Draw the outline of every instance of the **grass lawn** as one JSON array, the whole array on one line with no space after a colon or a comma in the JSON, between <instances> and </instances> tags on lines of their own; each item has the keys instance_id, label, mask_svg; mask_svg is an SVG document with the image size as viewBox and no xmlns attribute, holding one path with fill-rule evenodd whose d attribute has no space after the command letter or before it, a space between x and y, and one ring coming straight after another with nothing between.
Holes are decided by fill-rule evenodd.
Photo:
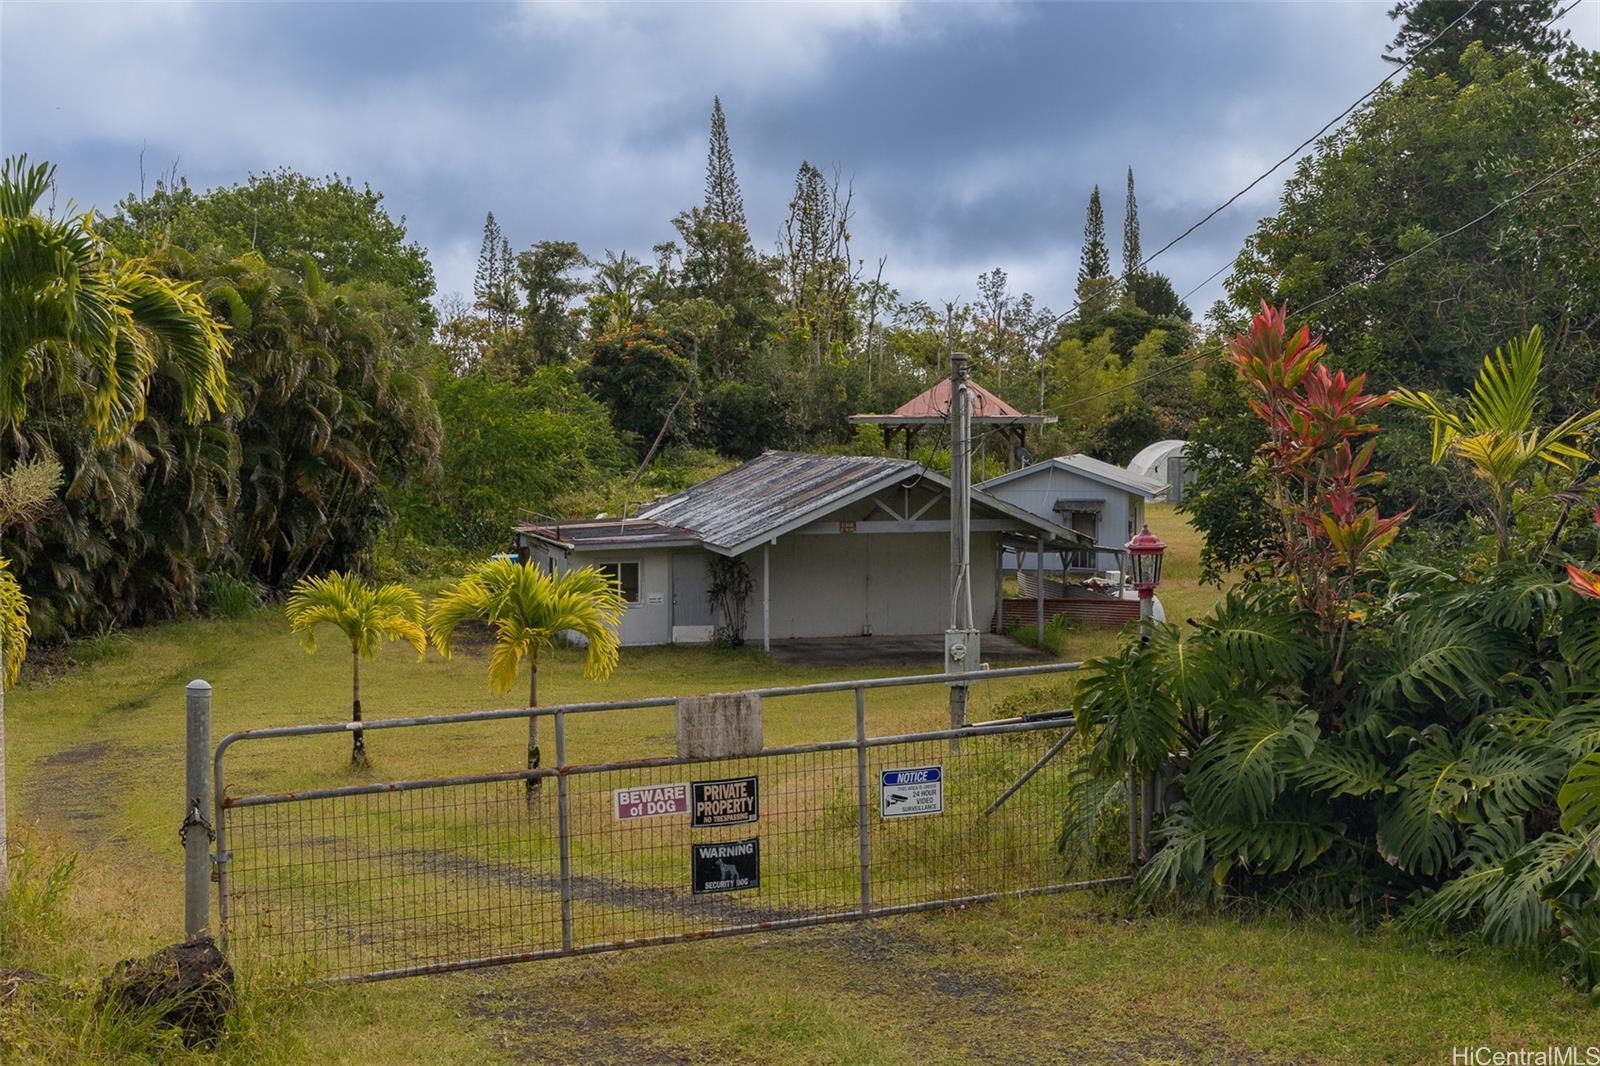
<instances>
[{"instance_id":1,"label":"grass lawn","mask_svg":"<svg viewBox=\"0 0 1600 1066\"><path fill-rule=\"evenodd\" d=\"M276 991L258 998L219 1056L237 1062L656 1062L738 1057L777 1062L1119 1061L1124 1062L1448 1062L1451 1046L1485 1044L1501 1048L1596 1041L1600 1017L1533 960L1316 922L1234 915L1126 917L1122 895L1107 891L783 934L770 934L349 988L284 992L268 972L249 977ZM31 956L87 987L111 961L175 940L181 929L181 852L176 841L182 770L183 684L199 675L215 685L215 734L258 725L341 720L348 712L348 659L332 643L308 657L288 635L280 614L269 609L239 622L186 622L103 640L87 648L88 662L53 680L30 680L6 694L11 829L32 852L80 855L62 939L33 947ZM516 767L526 727L513 723L370 733L371 770L347 770L348 740L338 737L285 747L243 745L231 781L248 790ZM584 681L576 656L558 652L541 669L541 697L551 702L712 691L842 676L826 669L769 664L758 652L629 650L608 682ZM368 717L504 705L487 692L482 654L418 661L395 645L362 672ZM662 752L673 730L670 710L573 722L568 746L574 762ZM1152 507L1152 527L1171 545L1162 595L1172 619L1203 614L1218 593L1195 582L1196 537L1168 510ZM772 702L765 713L768 744L851 735L854 702L844 695ZM94 1030L10 1026L0 1005L0 1061L117 1059ZM939 690L903 689L869 695L869 728L876 733L939 725L946 710ZM973 694L973 718L985 717L1020 683L990 682ZM1115 635L1080 629L1068 649L1071 659L1109 649ZM148 1056L169 1062L204 1056L167 1049Z\"/></svg>"}]
</instances>

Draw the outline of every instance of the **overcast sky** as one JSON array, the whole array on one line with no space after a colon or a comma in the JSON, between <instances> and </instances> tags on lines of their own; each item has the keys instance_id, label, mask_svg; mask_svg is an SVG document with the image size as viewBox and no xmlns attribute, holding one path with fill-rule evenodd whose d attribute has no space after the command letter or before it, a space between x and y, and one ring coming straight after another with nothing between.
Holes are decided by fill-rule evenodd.
<instances>
[{"instance_id":1,"label":"overcast sky","mask_svg":"<svg viewBox=\"0 0 1600 1066\"><path fill-rule=\"evenodd\" d=\"M201 189L279 165L370 182L430 252L442 293L469 290L485 212L492 209L517 248L542 239L575 239L588 254L625 249L648 259L650 246L673 236L670 217L702 198L708 116L713 93L722 96L753 235L759 247L771 249L802 159L855 180L855 251L870 261L887 254L886 278L910 298L974 298L978 273L1002 265L1015 284L1058 310L1070 305L1088 192L1101 184L1114 257L1119 253L1125 167L1134 166L1147 254L1224 199L1388 73L1379 55L1393 32L1384 0L1336 3L811 4L807 5L349 4L0 4L0 147L57 162L63 193L103 210L137 185L140 149L151 176L172 164ZM1272 210L1285 169L1156 262L1183 293L1230 259L1258 218ZM1586 46L1600 46L1600 4L1584 5L1565 20ZM1216 281L1190 300L1199 313L1221 292Z\"/></svg>"}]
</instances>

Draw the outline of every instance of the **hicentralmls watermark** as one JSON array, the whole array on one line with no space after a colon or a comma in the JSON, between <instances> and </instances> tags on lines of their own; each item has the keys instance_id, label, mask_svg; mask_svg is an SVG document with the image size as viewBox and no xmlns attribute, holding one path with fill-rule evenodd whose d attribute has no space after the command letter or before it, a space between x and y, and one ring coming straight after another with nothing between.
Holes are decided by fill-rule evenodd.
<instances>
[{"instance_id":1,"label":"hicentralmls watermark","mask_svg":"<svg viewBox=\"0 0 1600 1066\"><path fill-rule=\"evenodd\" d=\"M1464 1047L1453 1047L1451 1053L1451 1066L1600 1066L1600 1045L1583 1046L1569 1045L1530 1049L1497 1049L1486 1046Z\"/></svg>"}]
</instances>

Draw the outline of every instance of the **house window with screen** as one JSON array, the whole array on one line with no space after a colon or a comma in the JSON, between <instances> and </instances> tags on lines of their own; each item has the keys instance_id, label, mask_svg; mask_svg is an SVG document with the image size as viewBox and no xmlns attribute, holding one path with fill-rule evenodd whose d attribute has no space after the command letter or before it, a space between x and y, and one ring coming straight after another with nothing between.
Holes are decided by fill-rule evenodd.
<instances>
[{"instance_id":1,"label":"house window with screen","mask_svg":"<svg viewBox=\"0 0 1600 1066\"><path fill-rule=\"evenodd\" d=\"M640 584L640 564L636 562L609 562L596 564L596 569L611 579L619 588L626 603L630 605L639 604Z\"/></svg>"}]
</instances>

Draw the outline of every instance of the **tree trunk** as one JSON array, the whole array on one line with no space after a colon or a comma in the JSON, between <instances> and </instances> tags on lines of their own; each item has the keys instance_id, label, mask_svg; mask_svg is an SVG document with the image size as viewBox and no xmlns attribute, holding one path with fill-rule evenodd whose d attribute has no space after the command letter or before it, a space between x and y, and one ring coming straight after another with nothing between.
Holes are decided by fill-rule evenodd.
<instances>
[{"instance_id":1,"label":"tree trunk","mask_svg":"<svg viewBox=\"0 0 1600 1066\"><path fill-rule=\"evenodd\" d=\"M360 690L359 651L353 647L353 688L352 721L359 724L362 720ZM353 733L353 743L351 759L352 764L359 767L368 766L368 759L364 743L364 731L358 728Z\"/></svg>"},{"instance_id":2,"label":"tree trunk","mask_svg":"<svg viewBox=\"0 0 1600 1066\"><path fill-rule=\"evenodd\" d=\"M538 717L530 714L529 719L529 730L527 754L527 767L530 771L540 767L540 751L538 741ZM537 699L537 659L530 656L530 684L528 705L530 709L538 706ZM527 792L530 799L539 794L543 779L529 778L527 782Z\"/></svg>"}]
</instances>

